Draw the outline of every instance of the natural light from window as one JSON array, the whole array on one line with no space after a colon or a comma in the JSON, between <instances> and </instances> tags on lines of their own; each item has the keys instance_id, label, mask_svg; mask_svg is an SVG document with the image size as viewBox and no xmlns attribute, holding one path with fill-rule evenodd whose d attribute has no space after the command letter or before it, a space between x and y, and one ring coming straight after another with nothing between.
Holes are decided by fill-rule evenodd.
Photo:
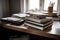
<instances>
[{"instance_id":1,"label":"natural light from window","mask_svg":"<svg viewBox=\"0 0 60 40\"><path fill-rule=\"evenodd\" d=\"M44 0L44 10L48 10L48 8L50 1L55 2L53 10L57 10L57 6L58 0Z\"/></svg>"},{"instance_id":2,"label":"natural light from window","mask_svg":"<svg viewBox=\"0 0 60 40\"><path fill-rule=\"evenodd\" d=\"M29 0L29 10L34 9L32 10L39 9L39 0Z\"/></svg>"}]
</instances>

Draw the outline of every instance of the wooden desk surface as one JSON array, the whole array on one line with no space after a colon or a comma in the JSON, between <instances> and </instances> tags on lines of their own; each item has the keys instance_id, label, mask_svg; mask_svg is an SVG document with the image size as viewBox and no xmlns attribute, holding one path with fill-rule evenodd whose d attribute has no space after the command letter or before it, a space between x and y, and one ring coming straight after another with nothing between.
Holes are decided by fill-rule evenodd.
<instances>
[{"instance_id":1,"label":"wooden desk surface","mask_svg":"<svg viewBox=\"0 0 60 40\"><path fill-rule=\"evenodd\" d=\"M0 23L0 26L2 26L6 28L18 31L25 32L27 33L36 35L41 36L52 38L56 39L60 38L59 35L60 37L60 23L58 22L53 22L53 24L52 28L49 28L43 31L42 31L28 27L27 29L22 28L20 27L25 27L23 25L19 26L13 25L8 24Z\"/></svg>"}]
</instances>

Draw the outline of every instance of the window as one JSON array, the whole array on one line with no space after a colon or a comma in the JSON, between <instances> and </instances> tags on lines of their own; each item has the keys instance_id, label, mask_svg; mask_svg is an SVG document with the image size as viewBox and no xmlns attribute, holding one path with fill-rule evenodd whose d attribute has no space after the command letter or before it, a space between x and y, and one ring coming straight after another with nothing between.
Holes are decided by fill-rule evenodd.
<instances>
[{"instance_id":1,"label":"window","mask_svg":"<svg viewBox=\"0 0 60 40\"><path fill-rule=\"evenodd\" d=\"M37 9L39 9L39 0L29 0L28 3L29 1L28 5L29 3L28 8L29 10L34 9L32 10Z\"/></svg>"},{"instance_id":2,"label":"window","mask_svg":"<svg viewBox=\"0 0 60 40\"><path fill-rule=\"evenodd\" d=\"M48 8L50 1L54 2L55 3L54 6L53 10L57 10L57 6L58 0L44 0L44 10L48 10Z\"/></svg>"},{"instance_id":3,"label":"window","mask_svg":"<svg viewBox=\"0 0 60 40\"><path fill-rule=\"evenodd\" d=\"M55 2L53 9L55 11L57 11L57 6L58 0L25 0L25 5L26 3L25 10L25 11L29 11L33 9L33 10L38 9L38 11L43 11L48 10L48 8L50 1ZM22 3L23 5L23 2Z\"/></svg>"}]
</instances>

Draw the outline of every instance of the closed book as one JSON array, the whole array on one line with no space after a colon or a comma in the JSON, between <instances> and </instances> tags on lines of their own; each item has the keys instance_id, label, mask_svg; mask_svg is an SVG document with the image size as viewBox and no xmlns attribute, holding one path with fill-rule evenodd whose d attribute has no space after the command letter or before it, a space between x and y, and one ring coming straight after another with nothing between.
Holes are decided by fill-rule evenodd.
<instances>
[{"instance_id":1,"label":"closed book","mask_svg":"<svg viewBox=\"0 0 60 40\"><path fill-rule=\"evenodd\" d=\"M40 19L29 18L25 18L27 22L28 21L31 21L32 22L44 24L50 21L53 21L50 19L42 19L38 20Z\"/></svg>"},{"instance_id":2,"label":"closed book","mask_svg":"<svg viewBox=\"0 0 60 40\"><path fill-rule=\"evenodd\" d=\"M38 13L27 13L31 16L28 17L36 18L37 19L41 19L46 17L46 14Z\"/></svg>"},{"instance_id":3,"label":"closed book","mask_svg":"<svg viewBox=\"0 0 60 40\"><path fill-rule=\"evenodd\" d=\"M37 23L29 21L24 21L27 23L39 26L44 27L48 25L54 23L51 21L44 24L38 23Z\"/></svg>"},{"instance_id":4,"label":"closed book","mask_svg":"<svg viewBox=\"0 0 60 40\"><path fill-rule=\"evenodd\" d=\"M34 25L26 23L23 24L27 27L31 27L36 29L43 30L53 25L51 24L50 24L44 27Z\"/></svg>"},{"instance_id":5,"label":"closed book","mask_svg":"<svg viewBox=\"0 0 60 40\"><path fill-rule=\"evenodd\" d=\"M7 17L5 18L1 18L0 21L2 22L9 23L15 25L22 25L24 23L25 19L19 18L11 17Z\"/></svg>"}]
</instances>

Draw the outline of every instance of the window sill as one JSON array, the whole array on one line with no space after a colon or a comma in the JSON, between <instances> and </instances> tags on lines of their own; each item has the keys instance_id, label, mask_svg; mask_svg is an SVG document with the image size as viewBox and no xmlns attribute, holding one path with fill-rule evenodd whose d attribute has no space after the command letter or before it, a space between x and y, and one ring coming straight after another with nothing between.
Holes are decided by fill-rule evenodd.
<instances>
[{"instance_id":1,"label":"window sill","mask_svg":"<svg viewBox=\"0 0 60 40\"><path fill-rule=\"evenodd\" d=\"M29 12L25 12L28 13L48 13L48 11L27 11ZM57 14L57 12L55 11L52 12Z\"/></svg>"}]
</instances>

